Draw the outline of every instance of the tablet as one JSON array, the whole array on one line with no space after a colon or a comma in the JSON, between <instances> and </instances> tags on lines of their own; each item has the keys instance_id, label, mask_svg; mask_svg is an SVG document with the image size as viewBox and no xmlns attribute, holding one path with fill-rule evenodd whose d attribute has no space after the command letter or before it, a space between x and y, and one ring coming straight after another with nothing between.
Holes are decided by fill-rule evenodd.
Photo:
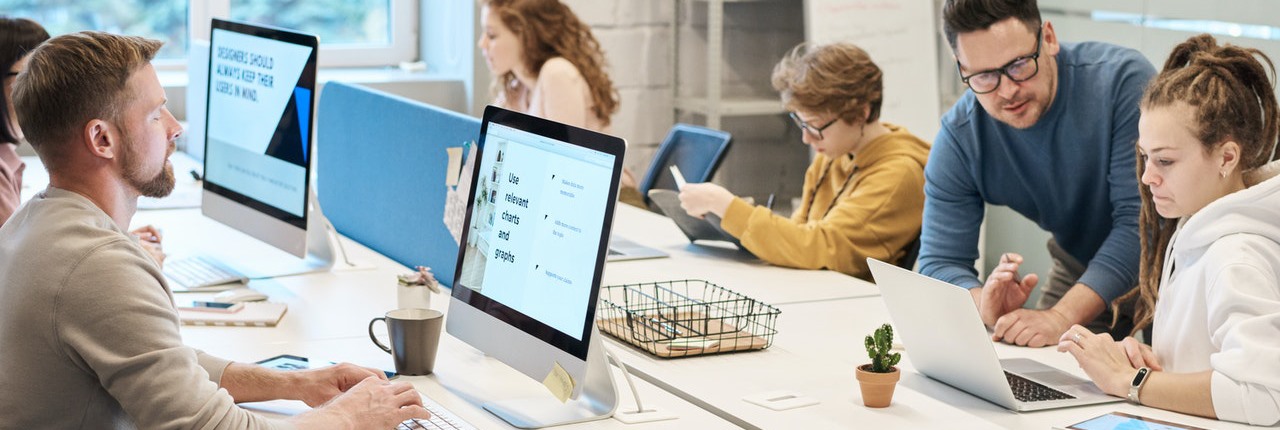
<instances>
[{"instance_id":1,"label":"tablet","mask_svg":"<svg viewBox=\"0 0 1280 430\"><path fill-rule=\"evenodd\" d=\"M1068 426L1065 430L1185 430L1206 430L1198 427L1180 424L1119 412L1112 412L1107 414L1096 417Z\"/></svg>"},{"instance_id":2,"label":"tablet","mask_svg":"<svg viewBox=\"0 0 1280 430\"><path fill-rule=\"evenodd\" d=\"M740 241L725 231L720 226L720 218L709 212L704 220L691 216L681 207L678 193L672 190L656 189L648 192L649 197L658 207L660 211L675 223L691 242L699 240L713 240L730 242L742 249Z\"/></svg>"}]
</instances>

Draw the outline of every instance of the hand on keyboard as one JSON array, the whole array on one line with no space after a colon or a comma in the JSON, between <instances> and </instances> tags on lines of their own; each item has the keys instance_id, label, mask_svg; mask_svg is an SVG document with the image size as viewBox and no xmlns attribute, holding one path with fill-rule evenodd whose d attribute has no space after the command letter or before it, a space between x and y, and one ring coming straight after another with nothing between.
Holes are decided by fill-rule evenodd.
<instances>
[{"instance_id":1,"label":"hand on keyboard","mask_svg":"<svg viewBox=\"0 0 1280 430\"><path fill-rule=\"evenodd\" d=\"M430 419L414 419L406 420L397 427L397 430L405 430L428 429L432 430L441 429L447 430L451 429L466 430L473 430L477 428L460 419L455 415L433 400L422 394L422 402L425 408L429 411L431 415Z\"/></svg>"}]
</instances>

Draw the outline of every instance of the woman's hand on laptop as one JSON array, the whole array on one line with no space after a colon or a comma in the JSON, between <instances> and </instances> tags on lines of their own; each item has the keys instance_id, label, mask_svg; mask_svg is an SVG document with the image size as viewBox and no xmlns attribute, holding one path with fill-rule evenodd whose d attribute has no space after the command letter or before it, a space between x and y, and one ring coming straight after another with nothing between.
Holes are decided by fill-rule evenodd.
<instances>
[{"instance_id":1,"label":"woman's hand on laptop","mask_svg":"<svg viewBox=\"0 0 1280 430\"><path fill-rule=\"evenodd\" d=\"M1096 334L1077 324L1068 329L1059 339L1058 350L1072 354L1086 374L1093 380L1098 387L1108 394L1123 397L1127 396L1131 382L1138 368L1147 367L1156 370L1162 370L1151 348L1132 337L1128 337L1118 343L1108 334Z\"/></svg>"}]
</instances>

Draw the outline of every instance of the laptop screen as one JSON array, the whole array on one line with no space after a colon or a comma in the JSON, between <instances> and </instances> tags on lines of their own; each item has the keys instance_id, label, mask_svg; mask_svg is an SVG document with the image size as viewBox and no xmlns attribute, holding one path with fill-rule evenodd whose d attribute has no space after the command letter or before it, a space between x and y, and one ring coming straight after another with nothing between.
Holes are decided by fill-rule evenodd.
<instances>
[{"instance_id":1,"label":"laptop screen","mask_svg":"<svg viewBox=\"0 0 1280 430\"><path fill-rule=\"evenodd\" d=\"M463 242L465 246L455 281L455 293L467 293L467 303L541 338L567 336L570 343L583 342L590 327L610 225L621 153L615 155L606 148L591 148L589 135L553 122L550 130L538 128L539 121L522 122L533 117L507 112L512 121L487 120L483 126L479 164ZM568 141L586 137L587 142Z\"/></svg>"}]
</instances>

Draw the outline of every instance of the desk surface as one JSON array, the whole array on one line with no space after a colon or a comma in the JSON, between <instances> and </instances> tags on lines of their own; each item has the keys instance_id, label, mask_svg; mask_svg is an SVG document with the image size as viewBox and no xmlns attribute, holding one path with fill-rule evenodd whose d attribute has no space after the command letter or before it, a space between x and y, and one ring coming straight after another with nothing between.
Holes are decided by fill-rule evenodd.
<instances>
[{"instance_id":1,"label":"desk surface","mask_svg":"<svg viewBox=\"0 0 1280 430\"><path fill-rule=\"evenodd\" d=\"M1116 404L1016 414L919 374L911 367L909 350L902 364L904 374L890 408L863 408L852 368L866 361L860 337L889 319L874 285L835 272L794 270L769 265L729 248L691 244L667 218L635 208L620 206L615 222L617 235L669 252L670 258L609 263L605 270L605 285L680 279L704 279L781 308L774 347L756 352L666 360L655 357L610 338L607 343L640 376L639 389L645 400L677 413L681 420L629 426L613 420L579 424L573 428L798 428L848 428L853 422L888 428L1046 428L1068 424L1115 410L1209 428L1245 428L1237 425L1125 404ZM395 307L395 275L408 269L358 244L344 239L345 247L359 267L252 282L252 286L291 306L287 315L276 328L209 327L183 326L183 339L191 345L231 359L251 361L285 353L392 368L390 357L370 344L366 333L367 321ZM510 428L477 405L488 399L544 394L541 385L445 334L434 376L407 377L418 389L479 428ZM177 255L199 249L241 252L266 246L227 227L200 216L196 209L140 211L134 225L154 224L165 230L167 251ZM783 389L818 399L821 404L784 411L774 411L742 401L743 396ZM1029 349L995 345L1001 357L1030 357L1082 376L1072 359L1051 349ZM630 407L631 394L618 379L621 408ZM448 297L442 294L433 297L433 308L447 309ZM43 187L25 179L23 185ZM24 189L24 198L35 192Z\"/></svg>"}]
</instances>

